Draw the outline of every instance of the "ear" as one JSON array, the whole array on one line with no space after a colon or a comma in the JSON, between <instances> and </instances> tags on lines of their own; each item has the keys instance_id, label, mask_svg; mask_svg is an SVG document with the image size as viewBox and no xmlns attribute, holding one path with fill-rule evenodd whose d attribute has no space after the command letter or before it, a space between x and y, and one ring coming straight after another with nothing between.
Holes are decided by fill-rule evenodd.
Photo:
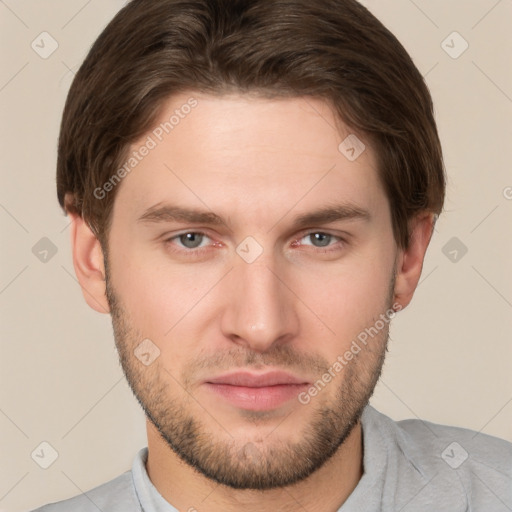
<instances>
[{"instance_id":1,"label":"ear","mask_svg":"<svg viewBox=\"0 0 512 512\"><path fill-rule=\"evenodd\" d=\"M410 242L407 249L399 249L397 256L395 289L394 302L400 304L402 309L406 307L410 302L417 287L422 270L425 254L433 232L434 224L434 214L427 212L423 212L414 217L409 223Z\"/></svg>"},{"instance_id":2,"label":"ear","mask_svg":"<svg viewBox=\"0 0 512 512\"><path fill-rule=\"evenodd\" d=\"M103 252L99 241L88 225L78 213L68 213L72 219L70 230L74 269L82 290L83 295L88 305L93 309L101 313L109 313L109 307L106 295L106 285Z\"/></svg>"}]
</instances>

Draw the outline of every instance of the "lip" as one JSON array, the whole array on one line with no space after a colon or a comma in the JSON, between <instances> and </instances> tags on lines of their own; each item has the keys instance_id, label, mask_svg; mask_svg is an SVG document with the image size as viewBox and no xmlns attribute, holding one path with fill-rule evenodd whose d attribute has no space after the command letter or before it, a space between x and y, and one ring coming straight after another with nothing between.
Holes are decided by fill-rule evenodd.
<instances>
[{"instance_id":1,"label":"lip","mask_svg":"<svg viewBox=\"0 0 512 512\"><path fill-rule=\"evenodd\" d=\"M260 374L240 371L217 376L203 382L204 387L236 407L249 410L260 411L276 409L292 399L297 397L299 393L309 386L309 382L304 379L282 371L272 371Z\"/></svg>"},{"instance_id":2,"label":"lip","mask_svg":"<svg viewBox=\"0 0 512 512\"><path fill-rule=\"evenodd\" d=\"M235 372L226 374L213 378L207 380L208 383L217 384L224 384L229 385L256 388L279 385L306 384L310 383L302 378L297 377L289 373L282 371L270 371L265 373Z\"/></svg>"}]
</instances>

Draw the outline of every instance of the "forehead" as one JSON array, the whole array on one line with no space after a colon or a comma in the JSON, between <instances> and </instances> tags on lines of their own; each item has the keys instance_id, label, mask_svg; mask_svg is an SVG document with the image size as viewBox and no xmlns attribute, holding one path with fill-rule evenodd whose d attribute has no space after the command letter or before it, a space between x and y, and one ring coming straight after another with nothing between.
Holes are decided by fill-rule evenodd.
<instances>
[{"instance_id":1,"label":"forehead","mask_svg":"<svg viewBox=\"0 0 512 512\"><path fill-rule=\"evenodd\" d=\"M191 205L209 209L220 215L226 214L242 218L258 218L262 221L271 214L274 218L281 211L343 202L368 210L381 207L385 198L378 178L375 156L369 142L364 136L354 133L340 121L328 103L319 98L301 97L272 99L243 95L215 96L191 92L173 96L166 101L154 126L130 148L129 157L133 163L119 185L114 209L133 218L155 204L169 201L182 206Z\"/></svg>"}]
</instances>

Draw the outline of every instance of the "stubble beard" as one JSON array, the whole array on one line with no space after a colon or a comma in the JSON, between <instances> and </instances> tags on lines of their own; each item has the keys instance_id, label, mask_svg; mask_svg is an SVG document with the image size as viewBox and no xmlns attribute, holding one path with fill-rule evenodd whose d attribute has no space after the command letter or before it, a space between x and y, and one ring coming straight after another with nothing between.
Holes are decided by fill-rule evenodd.
<instances>
[{"instance_id":1,"label":"stubble beard","mask_svg":"<svg viewBox=\"0 0 512 512\"><path fill-rule=\"evenodd\" d=\"M209 479L234 489L268 490L291 485L306 479L322 466L337 452L357 424L381 374L389 335L388 325L346 365L329 386L337 386L335 395L329 401L323 397L330 390L324 390L308 404L297 407L312 407L311 419L303 429L300 442L293 442L279 437L279 427L267 438L265 444L235 438L219 429L220 435L207 427L207 422L212 423L211 413L205 409L199 415L196 401L184 391L186 378L179 379L163 367L158 359L149 366L144 366L134 355L134 348L145 338L129 322L129 316L124 310L112 286L106 265L107 298L110 306L115 341L123 371L134 394L148 418L169 446L180 458ZM227 355L231 368L240 367L248 368L260 364L290 368L290 361L304 361L304 357L292 352L290 347L277 347L270 353L231 351ZM200 420L202 415L208 422ZM391 301L388 296L388 307Z\"/></svg>"}]
</instances>

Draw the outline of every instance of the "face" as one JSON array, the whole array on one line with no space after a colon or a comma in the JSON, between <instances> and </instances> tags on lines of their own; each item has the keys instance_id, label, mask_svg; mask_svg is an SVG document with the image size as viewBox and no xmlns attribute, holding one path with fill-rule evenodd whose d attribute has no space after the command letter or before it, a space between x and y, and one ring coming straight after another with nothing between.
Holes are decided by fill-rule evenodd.
<instances>
[{"instance_id":1,"label":"face","mask_svg":"<svg viewBox=\"0 0 512 512\"><path fill-rule=\"evenodd\" d=\"M396 254L388 202L378 178L375 157L369 142L360 136L367 148L355 161L338 148L351 131L338 122L329 106L318 98L267 99L239 96L216 97L192 93L170 98L156 127L130 148L137 152L143 144L150 148L119 185L113 211L107 263L107 292L120 359L129 383L148 417L171 448L184 460L206 476L234 488L268 489L295 483L307 477L333 455L354 427L376 384L384 358L389 320L383 320L392 305ZM167 134L161 126L178 110L181 114ZM183 108L192 96L197 102L193 108Z\"/></svg>"}]
</instances>

